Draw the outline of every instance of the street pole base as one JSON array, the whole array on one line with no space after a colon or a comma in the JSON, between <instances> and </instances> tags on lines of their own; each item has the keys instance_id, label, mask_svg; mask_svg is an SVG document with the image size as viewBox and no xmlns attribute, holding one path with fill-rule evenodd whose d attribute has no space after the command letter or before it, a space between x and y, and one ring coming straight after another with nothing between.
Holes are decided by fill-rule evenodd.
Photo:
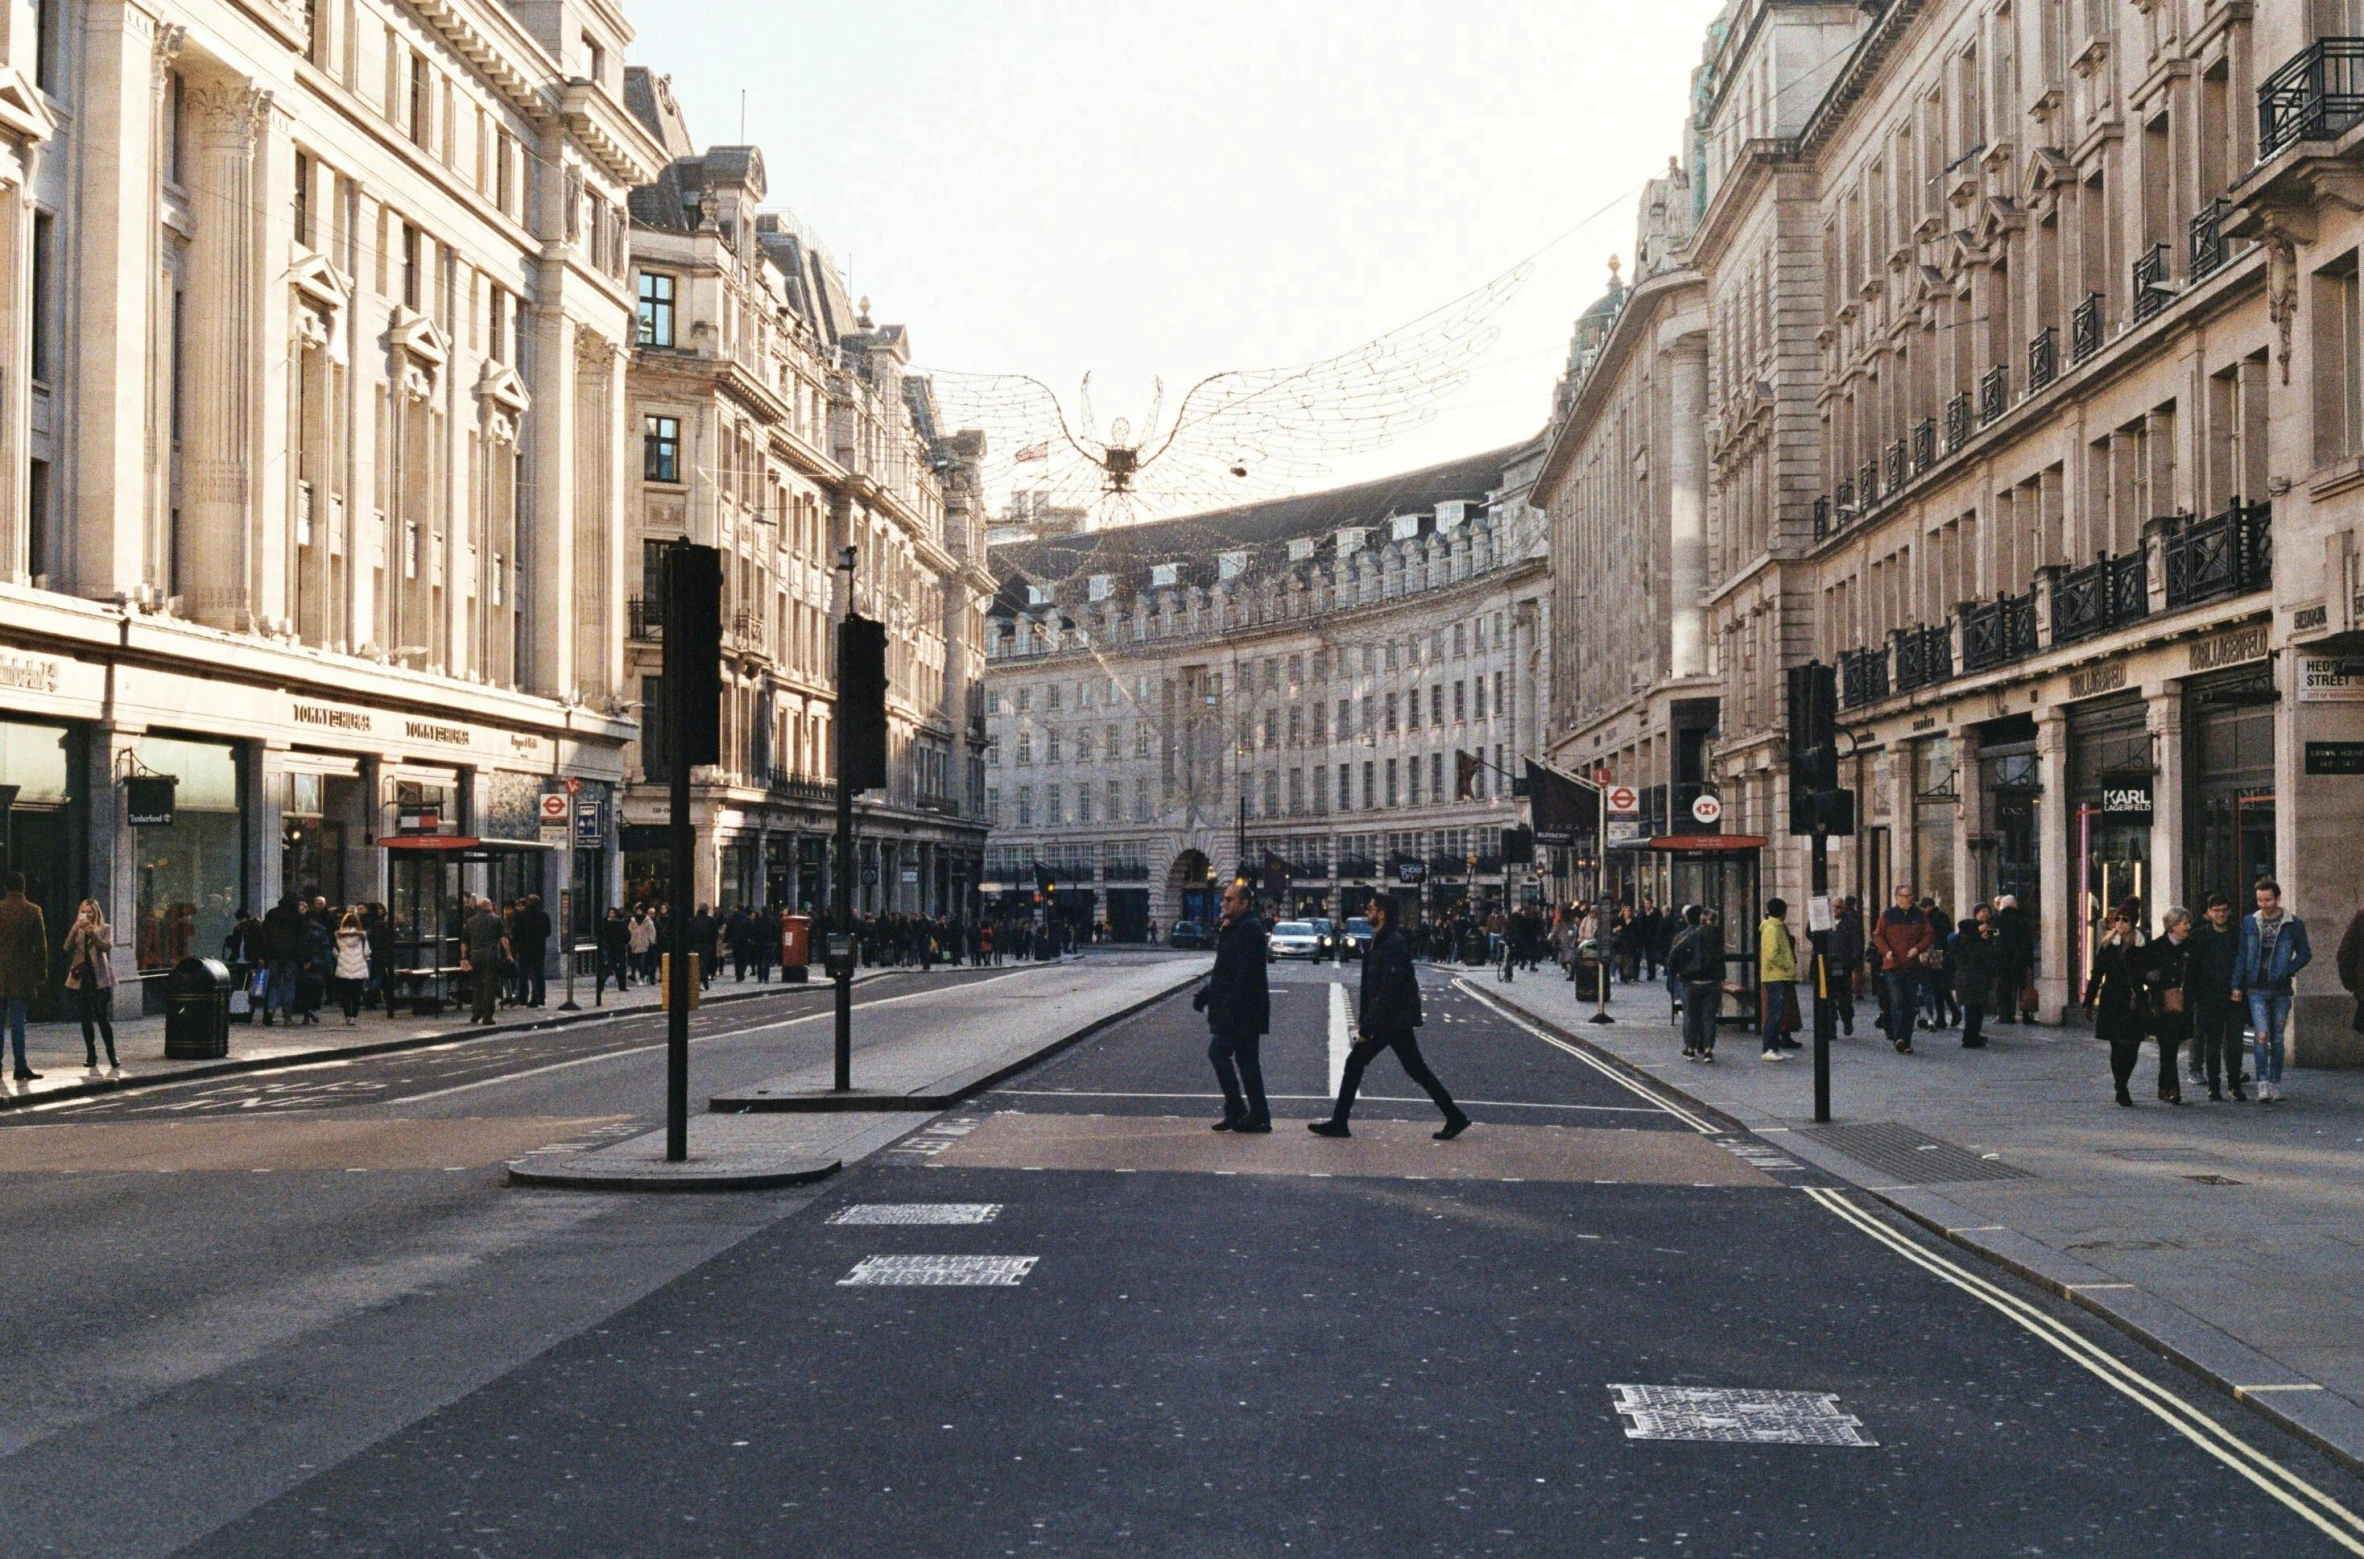
<instances>
[{"instance_id":1,"label":"street pole base","mask_svg":"<svg viewBox=\"0 0 2364 1559\"><path fill-rule=\"evenodd\" d=\"M1606 1025L1613 1024L1618 1021L1604 1012L1596 1012L1588 1021L1594 1024Z\"/></svg>"}]
</instances>

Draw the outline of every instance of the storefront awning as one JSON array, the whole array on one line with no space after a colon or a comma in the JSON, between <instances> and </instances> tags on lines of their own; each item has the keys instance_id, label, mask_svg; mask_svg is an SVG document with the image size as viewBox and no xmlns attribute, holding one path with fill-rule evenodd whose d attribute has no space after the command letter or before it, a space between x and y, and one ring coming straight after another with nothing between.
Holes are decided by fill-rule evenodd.
<instances>
[{"instance_id":1,"label":"storefront awning","mask_svg":"<svg viewBox=\"0 0 2364 1559\"><path fill-rule=\"evenodd\" d=\"M1766 846L1769 840L1764 836L1693 834L1658 836L1649 841L1649 849L1672 853L1728 853L1758 850Z\"/></svg>"},{"instance_id":2,"label":"storefront awning","mask_svg":"<svg viewBox=\"0 0 2364 1559\"><path fill-rule=\"evenodd\" d=\"M456 856L462 860L484 861L501 854L552 851L563 848L557 845L525 840L497 839L452 835L398 835L379 839L379 846L388 850L427 852Z\"/></svg>"}]
</instances>

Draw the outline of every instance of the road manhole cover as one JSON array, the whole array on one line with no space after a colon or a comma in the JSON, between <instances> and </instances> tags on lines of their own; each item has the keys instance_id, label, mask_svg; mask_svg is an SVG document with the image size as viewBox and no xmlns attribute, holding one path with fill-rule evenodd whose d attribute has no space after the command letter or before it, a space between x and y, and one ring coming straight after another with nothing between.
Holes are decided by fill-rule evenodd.
<instances>
[{"instance_id":1,"label":"road manhole cover","mask_svg":"<svg viewBox=\"0 0 2364 1559\"><path fill-rule=\"evenodd\" d=\"M1754 1444L1790 1444L1867 1447L1878 1443L1861 1435L1861 1420L1840 1410L1835 1394L1788 1391L1612 1384L1615 1411L1631 1420L1625 1431L1628 1438Z\"/></svg>"}]
</instances>

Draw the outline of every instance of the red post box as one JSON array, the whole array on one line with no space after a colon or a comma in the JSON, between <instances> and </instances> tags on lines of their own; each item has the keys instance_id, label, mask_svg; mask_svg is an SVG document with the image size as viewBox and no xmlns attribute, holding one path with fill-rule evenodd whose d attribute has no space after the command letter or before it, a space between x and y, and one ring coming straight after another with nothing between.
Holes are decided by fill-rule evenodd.
<instances>
[{"instance_id":1,"label":"red post box","mask_svg":"<svg viewBox=\"0 0 2364 1559\"><path fill-rule=\"evenodd\" d=\"M811 917L800 914L792 914L781 917L781 963L784 981L801 984L807 980L810 952Z\"/></svg>"}]
</instances>

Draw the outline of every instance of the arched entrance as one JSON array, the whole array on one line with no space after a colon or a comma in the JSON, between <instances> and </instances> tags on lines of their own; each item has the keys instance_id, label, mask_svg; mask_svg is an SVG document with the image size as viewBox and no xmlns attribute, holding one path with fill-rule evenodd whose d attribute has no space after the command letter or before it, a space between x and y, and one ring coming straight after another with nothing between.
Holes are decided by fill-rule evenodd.
<instances>
[{"instance_id":1,"label":"arched entrance","mask_svg":"<svg viewBox=\"0 0 2364 1559\"><path fill-rule=\"evenodd\" d=\"M1212 865L1204 853L1194 848L1183 850L1175 859L1169 874L1167 889L1172 902L1178 905L1178 919L1191 920L1210 926L1219 918L1219 901L1214 889Z\"/></svg>"}]
</instances>

